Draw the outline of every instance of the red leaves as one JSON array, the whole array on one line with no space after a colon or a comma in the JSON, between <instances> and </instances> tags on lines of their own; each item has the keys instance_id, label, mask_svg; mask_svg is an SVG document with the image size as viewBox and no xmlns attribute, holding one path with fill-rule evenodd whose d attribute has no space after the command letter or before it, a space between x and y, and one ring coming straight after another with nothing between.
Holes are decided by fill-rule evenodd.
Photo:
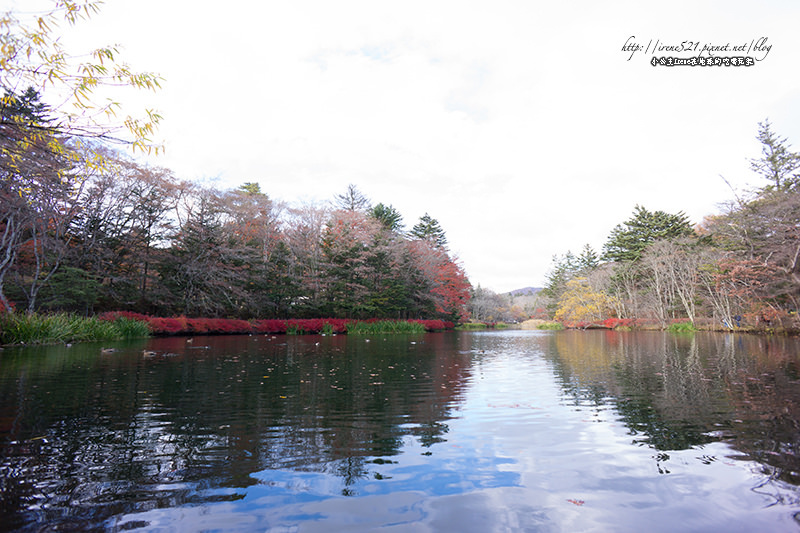
<instances>
[{"instance_id":1,"label":"red leaves","mask_svg":"<svg viewBox=\"0 0 800 533\"><path fill-rule=\"evenodd\" d=\"M214 318L154 317L126 311L117 311L100 314L99 319L112 321L122 317L147 322L154 335L231 334L284 334L290 332L299 334L346 333L348 324L356 322L356 320L331 318L319 319L265 319L248 321L235 319ZM427 331L439 331L456 327L452 322L437 320L408 320L423 325ZM385 319L369 319L368 322Z\"/></svg>"},{"instance_id":2,"label":"red leaves","mask_svg":"<svg viewBox=\"0 0 800 533\"><path fill-rule=\"evenodd\" d=\"M619 327L632 327L634 324L634 319L628 318L608 318L603 320L601 324L605 327L611 329L615 329Z\"/></svg>"}]
</instances>

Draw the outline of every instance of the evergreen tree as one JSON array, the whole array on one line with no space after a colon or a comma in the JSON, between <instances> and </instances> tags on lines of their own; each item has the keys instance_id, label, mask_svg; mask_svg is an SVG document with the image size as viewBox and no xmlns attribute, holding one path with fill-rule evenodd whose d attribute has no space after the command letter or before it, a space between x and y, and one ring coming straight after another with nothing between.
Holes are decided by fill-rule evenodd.
<instances>
[{"instance_id":1,"label":"evergreen tree","mask_svg":"<svg viewBox=\"0 0 800 533\"><path fill-rule=\"evenodd\" d=\"M772 132L770 122L766 119L763 123L759 123L759 130L757 138L762 144L762 158L751 160L751 169L774 184L767 187L778 190L788 189L797 185L800 180L800 176L797 172L800 167L800 154L790 151L786 138L781 138Z\"/></svg>"},{"instance_id":2,"label":"evergreen tree","mask_svg":"<svg viewBox=\"0 0 800 533\"><path fill-rule=\"evenodd\" d=\"M379 221L386 230L401 233L403 225L402 220L402 215L393 207L391 205L387 206L381 203L380 203L372 208L370 215L375 219Z\"/></svg>"},{"instance_id":3,"label":"evergreen tree","mask_svg":"<svg viewBox=\"0 0 800 533\"><path fill-rule=\"evenodd\" d=\"M432 242L437 248L446 248L447 242L444 230L440 226L438 221L425 213L420 219L420 221L412 228L411 235L416 238Z\"/></svg>"},{"instance_id":4,"label":"evergreen tree","mask_svg":"<svg viewBox=\"0 0 800 533\"><path fill-rule=\"evenodd\" d=\"M578 264L581 270L587 273L599 266L599 257L592 247L588 243L585 244L580 256L578 258Z\"/></svg>"},{"instance_id":5,"label":"evergreen tree","mask_svg":"<svg viewBox=\"0 0 800 533\"><path fill-rule=\"evenodd\" d=\"M692 236L694 232L687 216L682 212L675 214L669 214L662 211L651 212L641 206L637 205L631 218L613 229L604 247L604 259L616 262L631 261L636 261L640 259L645 249L656 240L674 238L684 236Z\"/></svg>"}]
</instances>

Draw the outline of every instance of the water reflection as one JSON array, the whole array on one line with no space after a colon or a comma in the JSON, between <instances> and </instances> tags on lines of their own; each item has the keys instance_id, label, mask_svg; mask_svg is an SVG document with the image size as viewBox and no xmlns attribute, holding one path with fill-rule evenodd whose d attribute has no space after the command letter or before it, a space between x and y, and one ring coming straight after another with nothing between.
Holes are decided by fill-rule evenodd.
<instances>
[{"instance_id":1,"label":"water reflection","mask_svg":"<svg viewBox=\"0 0 800 533\"><path fill-rule=\"evenodd\" d=\"M634 444L646 444L662 452L654 455L660 472L669 473L669 451L687 449L718 441L727 443L740 453L732 458L757 462L760 466L761 484L765 487L775 480L800 485L800 381L798 377L798 339L729 334L674 335L648 332L564 332L548 339L548 357L553 362L563 388L576 405L600 407L612 402L628 429ZM799 502L796 490L774 485L773 496L778 503L795 503ZM703 462L716 461L717 457L701 455L696 459Z\"/></svg>"},{"instance_id":2,"label":"water reflection","mask_svg":"<svg viewBox=\"0 0 800 533\"><path fill-rule=\"evenodd\" d=\"M0 354L0 531L174 529L231 531L274 530L372 530L387 526L427 531L556 531L585 529L655 531L687 530L749 530L795 527L783 508L798 511L800 404L797 339L702 334L679 336L657 333L508 331L402 337L282 336L167 338L118 345L115 354L102 354L99 345L9 349Z\"/></svg>"},{"instance_id":3,"label":"water reflection","mask_svg":"<svg viewBox=\"0 0 800 533\"><path fill-rule=\"evenodd\" d=\"M212 500L237 500L241 489L264 481L252 473L287 470L325 473L340 479L340 494L355 495L357 481L381 476L378 465L390 462L410 436L424 449L445 440L451 409L460 401L470 369L468 358L450 347L455 336L429 335L356 340L343 337L206 337L188 343L182 338L158 339L146 344L121 345L113 355L99 354L99 346L48 347L26 352L7 350L3 355L3 379L0 383L0 434L3 444L2 487L2 521L7 527L57 522L78 514L89 524L100 524L103 517ZM206 496L202 491L210 487L238 489Z\"/></svg>"}]
</instances>

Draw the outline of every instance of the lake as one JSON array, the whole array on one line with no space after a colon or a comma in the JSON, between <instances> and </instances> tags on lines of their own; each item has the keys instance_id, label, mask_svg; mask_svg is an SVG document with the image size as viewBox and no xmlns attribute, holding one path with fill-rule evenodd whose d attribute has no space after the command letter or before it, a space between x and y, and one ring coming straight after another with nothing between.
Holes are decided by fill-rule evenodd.
<instances>
[{"instance_id":1,"label":"lake","mask_svg":"<svg viewBox=\"0 0 800 533\"><path fill-rule=\"evenodd\" d=\"M505 331L367 336L233 336L147 339L109 344L8 348L0 353L0 525L1 531L219 531L318 532L341 531L432 532L711 531L800 531L800 344L797 339L733 334L590 331Z\"/></svg>"}]
</instances>

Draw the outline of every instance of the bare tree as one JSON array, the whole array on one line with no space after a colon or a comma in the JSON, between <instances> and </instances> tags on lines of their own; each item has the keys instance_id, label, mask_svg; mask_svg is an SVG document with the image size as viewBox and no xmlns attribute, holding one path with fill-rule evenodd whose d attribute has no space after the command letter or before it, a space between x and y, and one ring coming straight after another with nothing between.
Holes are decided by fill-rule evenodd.
<instances>
[{"instance_id":1,"label":"bare tree","mask_svg":"<svg viewBox=\"0 0 800 533\"><path fill-rule=\"evenodd\" d=\"M348 211L359 211L364 212L370 209L370 200L353 184L349 184L345 193L337 195L334 202L335 207Z\"/></svg>"}]
</instances>

